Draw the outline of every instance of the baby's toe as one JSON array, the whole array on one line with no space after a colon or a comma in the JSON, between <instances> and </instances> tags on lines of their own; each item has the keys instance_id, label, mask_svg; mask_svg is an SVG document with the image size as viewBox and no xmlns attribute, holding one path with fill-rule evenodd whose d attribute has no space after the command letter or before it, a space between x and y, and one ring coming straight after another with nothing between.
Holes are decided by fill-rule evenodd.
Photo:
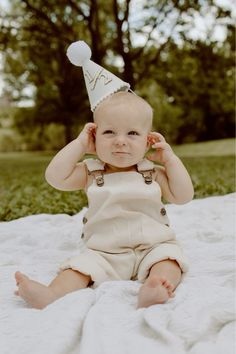
<instances>
[{"instance_id":1,"label":"baby's toe","mask_svg":"<svg viewBox=\"0 0 236 354\"><path fill-rule=\"evenodd\" d=\"M174 288L173 284L171 283L167 280L165 280L162 284L166 289L168 293L169 296L172 297L173 297L172 295Z\"/></svg>"},{"instance_id":2,"label":"baby's toe","mask_svg":"<svg viewBox=\"0 0 236 354\"><path fill-rule=\"evenodd\" d=\"M172 285L171 284L166 278L162 278L162 284L164 287L168 288Z\"/></svg>"},{"instance_id":3,"label":"baby's toe","mask_svg":"<svg viewBox=\"0 0 236 354\"><path fill-rule=\"evenodd\" d=\"M168 290L173 291L174 286L169 282L168 282L166 287L167 287Z\"/></svg>"},{"instance_id":4,"label":"baby's toe","mask_svg":"<svg viewBox=\"0 0 236 354\"><path fill-rule=\"evenodd\" d=\"M18 271L15 273L15 277L17 284L17 285L21 282L25 280L29 279L27 276Z\"/></svg>"}]
</instances>

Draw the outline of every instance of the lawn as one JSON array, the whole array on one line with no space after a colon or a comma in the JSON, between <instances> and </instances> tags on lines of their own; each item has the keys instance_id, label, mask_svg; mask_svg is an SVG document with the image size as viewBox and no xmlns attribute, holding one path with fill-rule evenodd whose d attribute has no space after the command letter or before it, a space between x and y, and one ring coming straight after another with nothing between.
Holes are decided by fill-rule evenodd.
<instances>
[{"instance_id":1,"label":"lawn","mask_svg":"<svg viewBox=\"0 0 236 354\"><path fill-rule=\"evenodd\" d=\"M48 213L52 214L59 213L66 213L72 215L80 211L82 207L86 205L87 201L85 194L81 191L73 192L64 192L58 191L49 186L44 179L44 171L50 160L53 155L48 153L38 152L29 152L25 153L0 153L0 160L1 169L0 180L0 220L5 221L14 219L31 214ZM235 144L234 139L227 139L211 142L191 144L179 146L174 148L177 154L182 160L188 169L193 181L195 190L195 198L200 198L215 195L223 195L235 191Z\"/></svg>"}]
</instances>

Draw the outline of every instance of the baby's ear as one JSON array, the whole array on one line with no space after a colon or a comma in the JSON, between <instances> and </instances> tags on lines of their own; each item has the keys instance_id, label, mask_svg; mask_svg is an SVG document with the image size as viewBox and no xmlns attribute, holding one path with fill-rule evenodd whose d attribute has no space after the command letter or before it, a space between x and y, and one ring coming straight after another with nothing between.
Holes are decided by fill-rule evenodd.
<instances>
[{"instance_id":1,"label":"baby's ear","mask_svg":"<svg viewBox=\"0 0 236 354\"><path fill-rule=\"evenodd\" d=\"M145 153L147 153L149 151L150 147L150 143L148 138L147 136L146 148Z\"/></svg>"},{"instance_id":2,"label":"baby's ear","mask_svg":"<svg viewBox=\"0 0 236 354\"><path fill-rule=\"evenodd\" d=\"M92 131L93 137L96 138L97 125L98 124L94 123Z\"/></svg>"},{"instance_id":3,"label":"baby's ear","mask_svg":"<svg viewBox=\"0 0 236 354\"><path fill-rule=\"evenodd\" d=\"M150 146L152 143L152 138L153 140L151 133L148 133L147 138L147 148L150 148Z\"/></svg>"}]
</instances>

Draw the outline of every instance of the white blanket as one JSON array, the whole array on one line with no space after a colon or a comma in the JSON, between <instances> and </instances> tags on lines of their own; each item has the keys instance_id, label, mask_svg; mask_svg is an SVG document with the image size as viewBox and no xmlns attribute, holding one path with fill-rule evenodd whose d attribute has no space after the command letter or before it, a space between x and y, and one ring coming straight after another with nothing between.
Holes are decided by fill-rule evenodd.
<instances>
[{"instance_id":1,"label":"white blanket","mask_svg":"<svg viewBox=\"0 0 236 354\"><path fill-rule=\"evenodd\" d=\"M191 262L190 270L184 277L176 292L176 297L164 304L136 310L137 295L140 283L132 281L114 281L104 283L95 290L90 288L72 293L58 300L43 310L32 309L20 298L14 295L15 286L14 271L21 270L37 281L48 283L54 277L61 261L74 254L80 245L78 238L82 225L82 218L86 209L74 216L61 215L35 215L0 224L0 354L7 354L73 354L185 354L235 354L235 304L234 300L235 266L234 260L235 252L235 224L234 220L235 194L230 194L222 197L213 197L194 201L182 206L168 205L167 208L171 223Z\"/></svg>"}]
</instances>

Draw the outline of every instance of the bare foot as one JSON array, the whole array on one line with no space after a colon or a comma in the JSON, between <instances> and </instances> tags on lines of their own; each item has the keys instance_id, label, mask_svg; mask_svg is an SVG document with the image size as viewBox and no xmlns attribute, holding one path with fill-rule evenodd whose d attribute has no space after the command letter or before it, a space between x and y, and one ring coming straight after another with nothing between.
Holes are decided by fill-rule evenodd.
<instances>
[{"instance_id":1,"label":"bare foot","mask_svg":"<svg viewBox=\"0 0 236 354\"><path fill-rule=\"evenodd\" d=\"M149 279L147 279L140 289L138 297L138 304L137 308L148 307L155 304L161 304L165 303L168 299L174 297L173 288L174 288L172 284L165 278L163 277L158 277L156 276Z\"/></svg>"},{"instance_id":2,"label":"bare foot","mask_svg":"<svg viewBox=\"0 0 236 354\"><path fill-rule=\"evenodd\" d=\"M42 284L30 279L26 276L20 272L19 271L15 273L16 285L18 286L18 290L14 293L17 295L21 297L29 304L34 308L38 309L42 309L52 302L56 300L57 298L53 292L52 289Z\"/></svg>"}]
</instances>

